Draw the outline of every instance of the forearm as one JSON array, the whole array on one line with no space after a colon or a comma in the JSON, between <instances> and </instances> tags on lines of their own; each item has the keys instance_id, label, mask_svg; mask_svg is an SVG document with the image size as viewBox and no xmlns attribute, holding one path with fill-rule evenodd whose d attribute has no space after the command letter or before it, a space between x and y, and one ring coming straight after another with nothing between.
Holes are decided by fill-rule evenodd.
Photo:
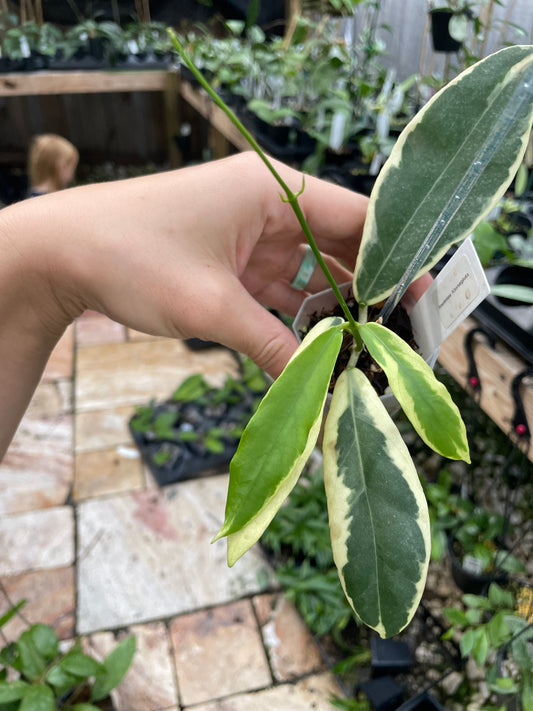
<instances>
[{"instance_id":1,"label":"forearm","mask_svg":"<svg viewBox=\"0 0 533 711\"><path fill-rule=\"evenodd\" d=\"M2 458L37 385L52 349L67 324L54 304L53 294L42 283L35 267L38 262L31 236L18 224L18 220L11 220L11 212L2 210L0 216L0 395L0 459ZM30 259L29 251L35 252Z\"/></svg>"}]
</instances>

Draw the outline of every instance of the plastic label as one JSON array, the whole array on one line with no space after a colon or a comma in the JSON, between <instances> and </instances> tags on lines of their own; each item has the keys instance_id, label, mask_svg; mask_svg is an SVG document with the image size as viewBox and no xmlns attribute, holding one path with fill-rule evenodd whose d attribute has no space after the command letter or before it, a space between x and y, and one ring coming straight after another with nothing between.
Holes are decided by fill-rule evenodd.
<instances>
[{"instance_id":1,"label":"plastic label","mask_svg":"<svg viewBox=\"0 0 533 711\"><path fill-rule=\"evenodd\" d=\"M423 328L414 326L414 336L422 352L433 352L455 329L486 297L490 292L490 286L471 239L467 238L440 272L413 309L410 319L419 324L423 324Z\"/></svg>"}]
</instances>

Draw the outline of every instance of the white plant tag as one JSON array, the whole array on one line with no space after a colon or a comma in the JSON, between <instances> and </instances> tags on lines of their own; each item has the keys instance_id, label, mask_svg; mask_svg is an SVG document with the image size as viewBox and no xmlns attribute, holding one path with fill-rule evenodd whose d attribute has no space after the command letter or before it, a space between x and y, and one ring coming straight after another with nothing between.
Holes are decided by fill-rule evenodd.
<instances>
[{"instance_id":1,"label":"white plant tag","mask_svg":"<svg viewBox=\"0 0 533 711\"><path fill-rule=\"evenodd\" d=\"M344 139L344 134L347 117L343 112L338 111L333 114L331 125L329 143L330 148L335 151L339 151L343 145Z\"/></svg>"},{"instance_id":2,"label":"white plant tag","mask_svg":"<svg viewBox=\"0 0 533 711\"><path fill-rule=\"evenodd\" d=\"M463 560L462 567L465 571L473 575L481 575L482 571L482 562L478 559L470 555L466 555Z\"/></svg>"},{"instance_id":3,"label":"white plant tag","mask_svg":"<svg viewBox=\"0 0 533 711\"><path fill-rule=\"evenodd\" d=\"M440 272L412 310L411 317L416 342L423 353L432 353L455 329L486 297L490 292L490 286L471 239L467 238Z\"/></svg>"}]
</instances>

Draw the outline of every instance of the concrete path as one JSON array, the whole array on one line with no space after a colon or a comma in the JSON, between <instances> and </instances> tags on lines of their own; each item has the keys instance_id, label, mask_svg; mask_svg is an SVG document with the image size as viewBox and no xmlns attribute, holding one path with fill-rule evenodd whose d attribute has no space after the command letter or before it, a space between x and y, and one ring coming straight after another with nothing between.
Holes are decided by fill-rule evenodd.
<instances>
[{"instance_id":1,"label":"concrete path","mask_svg":"<svg viewBox=\"0 0 533 711\"><path fill-rule=\"evenodd\" d=\"M126 425L136 405L168 396L187 375L200 372L215 386L222 384L227 373L235 373L235 361L224 348L192 353L181 342L150 337L128 330L100 315L88 312L69 328L55 350L33 400L0 469L0 578L13 602L26 597L25 615L30 621L52 624L62 640L81 634L95 655L106 655L123 636L135 632L138 650L131 669L114 695L118 711L331 711L330 697L341 693L297 611L280 593L270 567L257 547L229 570L225 561L225 541L209 544L223 519L228 474L208 476L160 489L142 463ZM16 617L3 630L12 639L23 629ZM7 601L0 599L0 615L8 608Z\"/></svg>"}]
</instances>

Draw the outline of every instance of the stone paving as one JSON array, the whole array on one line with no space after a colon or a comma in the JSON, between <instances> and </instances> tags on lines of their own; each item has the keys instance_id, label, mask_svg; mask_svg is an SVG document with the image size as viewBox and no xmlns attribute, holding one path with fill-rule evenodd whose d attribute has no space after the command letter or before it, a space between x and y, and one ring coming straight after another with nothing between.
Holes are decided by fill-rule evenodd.
<instances>
[{"instance_id":1,"label":"stone paving","mask_svg":"<svg viewBox=\"0 0 533 711\"><path fill-rule=\"evenodd\" d=\"M141 460L126 425L136 405L169 395L188 374L200 372L213 386L221 385L227 373L235 373L235 359L224 348L192 353L182 342L150 337L125 328L96 313L88 312L69 328L52 355L31 404L0 467L0 578L11 601L26 598L25 615L30 621L51 624L64 641L82 634L85 646L98 656L106 655L124 635L135 633L138 647L131 669L113 696L117 711L330 711L330 696L341 693L300 616L279 590L271 570L259 547L254 548L230 570L225 563L225 541L209 544L222 522L228 474L217 474L159 488ZM24 624L16 617L3 628L8 640L18 637ZM6 599L0 599L0 615L9 607Z\"/></svg>"}]
</instances>

